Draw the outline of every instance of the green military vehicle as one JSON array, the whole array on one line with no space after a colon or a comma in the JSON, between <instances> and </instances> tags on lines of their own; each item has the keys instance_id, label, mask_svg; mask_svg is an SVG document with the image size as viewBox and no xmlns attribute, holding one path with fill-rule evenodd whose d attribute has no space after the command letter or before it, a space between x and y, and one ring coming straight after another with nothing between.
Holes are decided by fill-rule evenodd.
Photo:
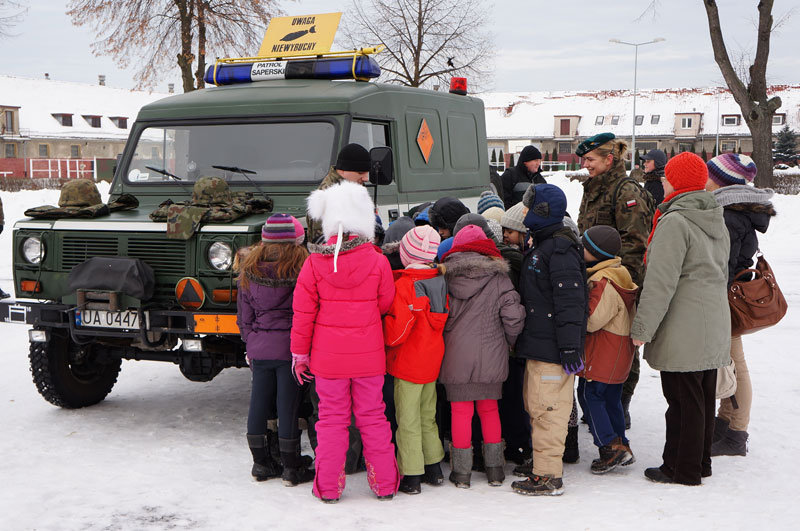
<instances>
[{"instance_id":1,"label":"green military vehicle","mask_svg":"<svg viewBox=\"0 0 800 531\"><path fill-rule=\"evenodd\" d=\"M0 302L0 321L29 324L31 372L40 394L52 404L72 409L102 402L115 384L123 359L174 362L189 380L209 381L226 367L246 367L245 350L236 325L236 274L232 268L236 252L260 240L260 230L268 213L246 215L229 222L211 221L195 226L186 240L169 233L170 222L152 220L150 214L168 199L178 204L191 199L195 182L202 177L224 178L233 193L273 202L272 211L289 213L303 220L306 197L326 176L340 148L353 141L374 150L372 180L383 182L376 188L380 215L385 225L417 204L447 195L459 197L474 208L480 192L490 187L483 103L458 88L450 93L363 81L379 74L378 64L368 54L349 55L269 63L223 60L209 69L207 79L219 86L161 99L141 109L118 164L110 191L110 202L128 194L138 199L138 208L120 210L94 218L25 219L15 223L13 237L14 300Z\"/></svg>"}]
</instances>

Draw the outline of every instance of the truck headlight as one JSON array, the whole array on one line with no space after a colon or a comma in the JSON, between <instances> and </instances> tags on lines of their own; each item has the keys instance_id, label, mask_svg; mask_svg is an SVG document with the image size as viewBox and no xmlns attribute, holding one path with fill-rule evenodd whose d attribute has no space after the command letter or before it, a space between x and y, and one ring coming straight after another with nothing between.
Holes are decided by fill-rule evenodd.
<instances>
[{"instance_id":1,"label":"truck headlight","mask_svg":"<svg viewBox=\"0 0 800 531\"><path fill-rule=\"evenodd\" d=\"M221 242L216 242L209 246L208 253L208 261L212 267L218 270L226 270L231 267L233 259L233 253L231 247L227 243Z\"/></svg>"},{"instance_id":2,"label":"truck headlight","mask_svg":"<svg viewBox=\"0 0 800 531\"><path fill-rule=\"evenodd\" d=\"M26 237L22 243L22 253L25 260L32 264L39 264L43 259L45 255L45 248L41 241L38 237Z\"/></svg>"}]
</instances>

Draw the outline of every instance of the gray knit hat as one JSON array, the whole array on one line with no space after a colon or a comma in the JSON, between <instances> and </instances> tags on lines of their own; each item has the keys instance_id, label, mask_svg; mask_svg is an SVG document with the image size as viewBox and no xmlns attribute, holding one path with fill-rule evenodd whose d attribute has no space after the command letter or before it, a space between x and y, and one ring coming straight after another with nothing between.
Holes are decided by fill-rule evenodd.
<instances>
[{"instance_id":1,"label":"gray knit hat","mask_svg":"<svg viewBox=\"0 0 800 531\"><path fill-rule=\"evenodd\" d=\"M453 236L456 236L461 229L469 225L475 225L482 229L486 237L490 239L494 237L493 233L487 222L486 218L476 213L466 213L459 218L453 229Z\"/></svg>"},{"instance_id":2,"label":"gray knit hat","mask_svg":"<svg viewBox=\"0 0 800 531\"><path fill-rule=\"evenodd\" d=\"M500 223L502 227L518 231L526 234L528 230L523 223L524 217L523 211L525 207L521 201L508 209L503 216Z\"/></svg>"}]
</instances>

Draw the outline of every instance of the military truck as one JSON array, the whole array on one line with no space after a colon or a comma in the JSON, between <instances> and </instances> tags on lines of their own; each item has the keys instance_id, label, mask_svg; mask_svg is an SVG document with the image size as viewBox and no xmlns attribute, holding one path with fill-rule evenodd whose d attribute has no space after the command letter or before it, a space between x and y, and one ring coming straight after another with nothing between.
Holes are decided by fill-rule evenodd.
<instances>
[{"instance_id":1,"label":"military truck","mask_svg":"<svg viewBox=\"0 0 800 531\"><path fill-rule=\"evenodd\" d=\"M29 324L31 372L39 393L50 403L67 408L79 408L101 402L114 387L123 359L173 362L190 381L209 381L225 368L246 366L245 348L236 325L236 274L232 267L236 251L258 241L267 213L245 216L228 223L210 222L200 225L188 239L170 238L167 221L154 222L149 215L167 200L179 203L192 197L194 183L203 176L224 178L231 190L274 201L272 212L285 212L304 219L306 196L322 182L342 146L354 141L376 151L376 166L383 162L384 168L370 175L384 184L377 187L377 202L384 225L419 203L451 194L474 206L481 191L488 189L488 166L483 103L457 86L452 93L371 82L380 68L371 56L358 52L350 57L324 57L282 62L279 76L259 62L222 61L209 68L208 79L220 86L168 97L142 107L133 126L110 188L110 201L130 193L140 206L95 218L25 219L15 223L13 237L14 301L0 303L0 321ZM152 270L152 289L142 291L147 269ZM110 290L99 279L118 281ZM254 73L267 71L271 74L261 81Z\"/></svg>"}]
</instances>

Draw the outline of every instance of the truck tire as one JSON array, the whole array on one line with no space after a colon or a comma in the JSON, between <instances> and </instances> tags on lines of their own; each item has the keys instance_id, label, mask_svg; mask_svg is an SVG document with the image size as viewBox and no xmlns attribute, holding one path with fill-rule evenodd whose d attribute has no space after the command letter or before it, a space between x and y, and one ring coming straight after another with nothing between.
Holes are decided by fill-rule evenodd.
<instances>
[{"instance_id":1,"label":"truck tire","mask_svg":"<svg viewBox=\"0 0 800 531\"><path fill-rule=\"evenodd\" d=\"M50 331L51 337L47 343L31 343L29 354L30 365L33 381L42 397L50 403L63 408L73 409L93 405L102 401L109 393L115 384L121 368L121 359L108 355L103 346L94 344L79 346L72 342L67 335L59 331Z\"/></svg>"}]
</instances>

